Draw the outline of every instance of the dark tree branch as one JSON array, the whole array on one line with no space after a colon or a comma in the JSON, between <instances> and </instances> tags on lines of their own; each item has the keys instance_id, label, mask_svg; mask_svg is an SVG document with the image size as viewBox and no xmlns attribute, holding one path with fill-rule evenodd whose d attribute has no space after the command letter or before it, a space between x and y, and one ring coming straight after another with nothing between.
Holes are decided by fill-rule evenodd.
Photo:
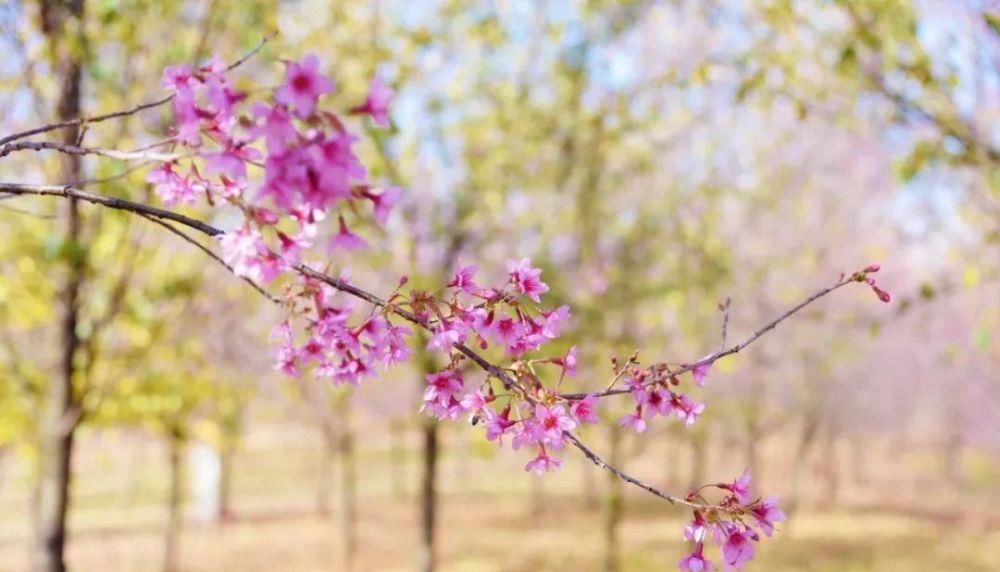
<instances>
[{"instance_id":1,"label":"dark tree branch","mask_svg":"<svg viewBox=\"0 0 1000 572\"><path fill-rule=\"evenodd\" d=\"M164 221L172 221L213 237L225 233L221 230L205 223L170 211L126 200L86 192L71 188L40 185L24 185L0 183L0 192L16 195L36 195L74 198L115 209L131 212L156 221L170 228L204 251L208 250ZM340 291L388 311L424 329L431 329L431 325L414 314L387 302L378 296L338 279L317 271L303 264L299 264L293 269L302 275L322 282ZM725 356L739 352L770 331L783 321L815 301L853 281L854 277L847 277L819 291L755 332L743 342L684 367L675 373L689 371L698 365L709 364ZM574 435L566 431L566 438L589 460L599 467L612 473L626 482L672 503L699 509L726 509L669 495L642 481L625 473L604 460ZM455 344L454 348L490 375L496 378L510 391L516 391L531 399L527 391L506 371L487 360L464 344ZM628 390L608 390L597 395L604 396L626 393ZM581 399L587 394L562 394L563 399Z\"/></svg>"}]
</instances>

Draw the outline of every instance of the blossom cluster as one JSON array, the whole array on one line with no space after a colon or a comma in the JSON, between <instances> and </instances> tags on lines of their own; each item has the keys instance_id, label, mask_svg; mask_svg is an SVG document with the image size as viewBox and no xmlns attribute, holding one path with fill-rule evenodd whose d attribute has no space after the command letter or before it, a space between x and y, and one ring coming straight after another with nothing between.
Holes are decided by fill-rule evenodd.
<instances>
[{"instance_id":1,"label":"blossom cluster","mask_svg":"<svg viewBox=\"0 0 1000 572\"><path fill-rule=\"evenodd\" d=\"M714 563L705 557L705 542L709 537L721 550L721 557L726 569L739 569L754 557L755 551L754 543L760 540L760 532L769 538L773 533L775 524L785 520L785 515L777 506L777 499L771 496L763 499L752 497L749 490L751 478L746 471L731 483L719 483L705 486L689 495L689 500L704 499L700 491L712 487L725 492L725 496L716 506L694 510L692 521L684 529L684 539L693 543L692 552L680 560L679 567L682 572L708 572L714 569Z\"/></svg>"},{"instance_id":2,"label":"blossom cluster","mask_svg":"<svg viewBox=\"0 0 1000 572\"><path fill-rule=\"evenodd\" d=\"M173 142L192 152L196 160L166 162L150 171L147 178L166 205L192 205L202 196L212 205L225 204L238 208L243 214L242 224L219 238L224 260L240 275L265 284L301 262L301 254L319 241L322 220L336 221L333 231L324 236L328 251L362 249L367 242L348 226L372 220L382 226L402 193L398 187L377 188L367 182L367 172L352 148L357 140L337 114L318 108L319 99L335 89L332 81L320 73L318 57L310 55L297 62L285 62L285 80L267 100L250 102L247 94L234 90L225 77L226 68L217 57L202 66L175 65L165 69L161 85L172 92L174 117ZM377 125L387 125L387 108L392 92L376 78L364 103L352 108L352 113L369 115ZM260 170L260 185L250 190L250 170Z\"/></svg>"},{"instance_id":3,"label":"blossom cluster","mask_svg":"<svg viewBox=\"0 0 1000 572\"><path fill-rule=\"evenodd\" d=\"M555 392L565 377L576 374L577 352L575 347L556 357L530 359L528 356L559 336L570 315L567 305L548 310L541 306L541 295L550 289L541 279L541 269L532 267L529 258L508 262L506 280L502 285L485 287L476 283L477 266L467 266L459 269L447 284L444 296L418 298L410 303L417 316L431 325L427 349L443 352L452 358L445 370L428 375L421 411L440 419L456 419L467 414L478 422L483 421L487 439L502 445L504 436L510 436L513 449L532 448L537 454L526 466L526 470L540 473L558 468L562 462L552 453L563 449L565 432L573 430L580 423L596 422L594 398L558 402ZM502 348L505 355L514 361L508 369L508 383L503 387L502 380L488 379L475 392L465 393L463 375L451 348L472 341L482 351L494 347ZM555 388L545 388L537 368L544 366L557 368L559 373ZM501 383L499 396L493 383Z\"/></svg>"},{"instance_id":4,"label":"blossom cluster","mask_svg":"<svg viewBox=\"0 0 1000 572\"><path fill-rule=\"evenodd\" d=\"M334 82L320 73L318 57L309 54L299 61L285 61L284 82L263 100L255 101L232 87L224 75L227 70L218 57L199 67L180 65L165 68L161 85L173 93L173 142L192 153L186 158L163 163L146 176L165 205L190 205L203 197L209 205L235 207L243 215L239 224L219 238L223 259L237 275L265 284L303 263L303 255L324 239L329 253L364 248L368 243L348 226L370 221L383 226L403 191L395 186L379 188L367 182L367 172L352 148L358 139L337 114L319 107L320 99L334 91ZM336 384L356 384L373 375L379 365L388 366L405 360L410 353L404 338L412 333L408 327L392 324L385 313L354 320L351 305L337 302L335 290L317 280L300 274L285 290L285 306L290 314L272 333L277 342L277 370L296 377L306 369ZM392 92L376 77L364 102L349 110L353 114L369 116L377 126L388 126L387 112ZM323 221L336 221L324 236ZM293 329L293 320L304 324Z\"/></svg>"},{"instance_id":5,"label":"blossom cluster","mask_svg":"<svg viewBox=\"0 0 1000 572\"><path fill-rule=\"evenodd\" d=\"M667 417L674 416L688 426L692 426L705 409L705 405L697 403L685 394L674 391L671 387L681 384L678 377L670 372L666 364L659 364L642 370L634 367L625 377L625 383L633 399L635 410L619 420L619 425L627 427L638 433L645 432L647 425L645 419L658 415ZM699 387L703 387L711 362L701 365L697 365L691 370L694 383Z\"/></svg>"}]
</instances>

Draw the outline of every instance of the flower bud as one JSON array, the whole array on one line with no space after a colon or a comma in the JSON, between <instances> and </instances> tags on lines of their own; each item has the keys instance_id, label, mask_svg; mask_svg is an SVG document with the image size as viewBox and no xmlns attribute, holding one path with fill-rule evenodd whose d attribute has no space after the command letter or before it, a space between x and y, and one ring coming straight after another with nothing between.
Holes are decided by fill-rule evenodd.
<instances>
[{"instance_id":1,"label":"flower bud","mask_svg":"<svg viewBox=\"0 0 1000 572\"><path fill-rule=\"evenodd\" d=\"M891 295L886 291L878 287L873 285L872 288L880 300L885 303L889 303L891 300Z\"/></svg>"},{"instance_id":2,"label":"flower bud","mask_svg":"<svg viewBox=\"0 0 1000 572\"><path fill-rule=\"evenodd\" d=\"M872 263L865 267L863 271L867 273L875 273L879 271L881 267L879 263Z\"/></svg>"}]
</instances>

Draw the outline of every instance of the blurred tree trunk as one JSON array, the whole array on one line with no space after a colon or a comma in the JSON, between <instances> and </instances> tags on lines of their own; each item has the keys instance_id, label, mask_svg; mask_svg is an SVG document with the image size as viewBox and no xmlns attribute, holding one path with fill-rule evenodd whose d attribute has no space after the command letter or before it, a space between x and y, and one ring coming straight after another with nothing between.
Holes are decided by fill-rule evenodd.
<instances>
[{"instance_id":1,"label":"blurred tree trunk","mask_svg":"<svg viewBox=\"0 0 1000 572\"><path fill-rule=\"evenodd\" d=\"M401 420L393 420L390 424L390 481L392 496L395 500L401 500L405 495L405 437Z\"/></svg>"},{"instance_id":2,"label":"blurred tree trunk","mask_svg":"<svg viewBox=\"0 0 1000 572\"><path fill-rule=\"evenodd\" d=\"M222 444L220 452L220 472L218 496L219 500L217 518L220 523L224 523L232 520L234 513L232 509L232 488L233 468L236 449L235 443L227 441Z\"/></svg>"},{"instance_id":3,"label":"blurred tree trunk","mask_svg":"<svg viewBox=\"0 0 1000 572\"><path fill-rule=\"evenodd\" d=\"M690 432L689 437L691 460L688 488L689 492L697 489L704 483L707 472L708 444L709 433L707 420L703 420Z\"/></svg>"},{"instance_id":4,"label":"blurred tree trunk","mask_svg":"<svg viewBox=\"0 0 1000 572\"><path fill-rule=\"evenodd\" d=\"M821 422L821 411L817 408L810 412L804 419L797 448L793 461L792 492L788 508L789 515L793 514L798 508L802 501L803 491L803 481L808 465L808 459L818 436Z\"/></svg>"},{"instance_id":5,"label":"blurred tree trunk","mask_svg":"<svg viewBox=\"0 0 1000 572\"><path fill-rule=\"evenodd\" d=\"M582 480L584 507L588 510L597 510L600 506L595 479L595 467L590 462L581 463L582 469Z\"/></svg>"},{"instance_id":6,"label":"blurred tree trunk","mask_svg":"<svg viewBox=\"0 0 1000 572\"><path fill-rule=\"evenodd\" d=\"M243 432L243 425L244 405L238 404L230 410L225 411L220 419L221 436L219 450L220 472L218 484L218 492L217 521L223 523L232 520L235 515L232 504L232 484L234 473L233 469L237 451Z\"/></svg>"},{"instance_id":7,"label":"blurred tree trunk","mask_svg":"<svg viewBox=\"0 0 1000 572\"><path fill-rule=\"evenodd\" d=\"M822 504L826 507L833 507L839 499L840 489L840 469L837 442L839 432L837 428L831 425L825 433L822 448L820 470L823 482L823 491Z\"/></svg>"},{"instance_id":8,"label":"blurred tree trunk","mask_svg":"<svg viewBox=\"0 0 1000 572\"><path fill-rule=\"evenodd\" d=\"M851 473L853 484L860 486L864 486L868 484L867 450L868 442L864 435L859 432L855 432L852 436L850 443L851 465Z\"/></svg>"},{"instance_id":9,"label":"blurred tree trunk","mask_svg":"<svg viewBox=\"0 0 1000 572\"><path fill-rule=\"evenodd\" d=\"M751 391L746 400L745 439L746 468L751 476L758 490L764 490L763 477L760 472L761 470L759 449L765 432L762 422L765 388L763 380L760 376L752 376L750 380ZM766 365L758 354L754 354L752 361L763 369Z\"/></svg>"},{"instance_id":10,"label":"blurred tree trunk","mask_svg":"<svg viewBox=\"0 0 1000 572\"><path fill-rule=\"evenodd\" d=\"M325 516L331 515L330 502L330 492L333 486L333 475L336 454L339 447L339 440L327 427L321 426L322 445L320 453L316 495L316 512Z\"/></svg>"},{"instance_id":11,"label":"blurred tree trunk","mask_svg":"<svg viewBox=\"0 0 1000 572\"><path fill-rule=\"evenodd\" d=\"M340 520L345 570L354 570L356 547L356 464L354 438L351 423L351 413L350 400L344 397L338 404L341 429L338 441L338 455L340 459L341 471L341 478L340 489L341 495Z\"/></svg>"},{"instance_id":12,"label":"blurred tree trunk","mask_svg":"<svg viewBox=\"0 0 1000 572\"><path fill-rule=\"evenodd\" d=\"M80 246L82 229L79 205L74 198L66 203L67 231L62 250L68 265L60 297L63 305L61 320L61 352L59 373L48 384L39 455L40 469L38 531L32 565L37 572L61 572L65 570L66 521L69 501L73 444L79 414L74 391L75 358L80 342L77 330L79 315L79 296L85 279L86 251ZM80 0L65 1L39 0L41 28L49 43L55 75L60 83L56 117L61 121L81 116L82 73L85 49L84 2ZM62 155L59 180L67 182L82 179L82 166L79 156ZM62 143L76 144L80 133L77 127L62 130Z\"/></svg>"},{"instance_id":13,"label":"blurred tree trunk","mask_svg":"<svg viewBox=\"0 0 1000 572\"><path fill-rule=\"evenodd\" d=\"M437 497L438 439L438 421L430 417L422 419L423 447L423 461L422 465L420 502L421 516L421 530L420 545L418 557L418 571L423 572L433 572L436 568L435 539L435 532L437 513Z\"/></svg>"},{"instance_id":14,"label":"blurred tree trunk","mask_svg":"<svg viewBox=\"0 0 1000 572\"><path fill-rule=\"evenodd\" d=\"M620 568L620 556L619 525L623 516L623 491L622 481L611 472L606 472L606 487L603 526L604 554L604 569L608 572L618 572ZM622 450L622 429L617 423L608 427L609 446L608 463L615 467L622 468L623 455Z\"/></svg>"},{"instance_id":15,"label":"blurred tree trunk","mask_svg":"<svg viewBox=\"0 0 1000 572\"><path fill-rule=\"evenodd\" d=\"M961 460L962 456L963 440L959 431L953 430L947 430L941 452L944 475L947 484L952 490L949 492L961 492L964 486L964 479L962 473Z\"/></svg>"},{"instance_id":16,"label":"blurred tree trunk","mask_svg":"<svg viewBox=\"0 0 1000 572\"><path fill-rule=\"evenodd\" d=\"M423 438L420 497L420 539L417 558L417 567L420 572L433 572L437 568L436 547L436 528L438 501L438 490L437 486L439 454L439 425L436 419L426 415L421 415L421 431ZM421 348L417 357L421 366L418 382L422 392L426 384L426 376L436 371L437 367L433 355ZM417 343L419 348L426 347L426 340L421 334Z\"/></svg>"},{"instance_id":17,"label":"blurred tree trunk","mask_svg":"<svg viewBox=\"0 0 1000 572\"><path fill-rule=\"evenodd\" d=\"M167 430L169 475L168 514L164 545L163 572L175 572L181 569L178 560L180 538L183 522L184 486L184 455L186 448L186 438L185 433L180 425L175 425Z\"/></svg>"}]
</instances>

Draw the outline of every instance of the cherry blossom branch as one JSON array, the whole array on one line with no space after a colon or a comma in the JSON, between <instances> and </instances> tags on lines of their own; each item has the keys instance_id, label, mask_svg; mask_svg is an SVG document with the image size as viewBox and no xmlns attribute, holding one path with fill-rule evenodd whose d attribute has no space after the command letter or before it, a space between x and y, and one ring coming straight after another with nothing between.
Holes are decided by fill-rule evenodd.
<instances>
[{"instance_id":1,"label":"cherry blossom branch","mask_svg":"<svg viewBox=\"0 0 1000 572\"><path fill-rule=\"evenodd\" d=\"M721 331L721 341L720 350L724 350L727 343L728 327L730 314L731 298L727 297L725 301L719 303L719 308L723 315Z\"/></svg>"},{"instance_id":2,"label":"cherry blossom branch","mask_svg":"<svg viewBox=\"0 0 1000 572\"><path fill-rule=\"evenodd\" d=\"M83 147L55 142L37 142L29 141L27 142L11 143L0 146L0 159L16 151L29 150L33 151L54 150L69 155L75 155L79 156L92 155L122 160L139 160L167 162L191 156L187 155L167 153L157 153L144 150L130 151L121 151L109 149L89 147Z\"/></svg>"},{"instance_id":3,"label":"cherry blossom branch","mask_svg":"<svg viewBox=\"0 0 1000 572\"><path fill-rule=\"evenodd\" d=\"M130 212L157 221L180 234L186 240L207 251L202 245L163 221L168 220L184 225L212 237L226 234L222 230L200 221L170 211L131 201L90 193L67 187L0 183L0 192L16 195L35 195L73 198L114 209ZM375 306L386 308L394 314L424 329L430 326L413 313L398 307L375 295L341 280L317 271L303 264L299 264L293 268L304 276L318 280L340 291L365 301ZM599 467L612 473L626 482L674 504L679 504L701 510L714 509L726 509L703 503L697 503L667 494L611 465L571 433L565 432L567 439L589 460ZM454 344L455 349L468 358L487 373L500 381L507 389L528 396L527 391L504 370L487 360L465 345ZM223 264L232 271L231 266Z\"/></svg>"},{"instance_id":4,"label":"cherry blossom branch","mask_svg":"<svg viewBox=\"0 0 1000 572\"><path fill-rule=\"evenodd\" d=\"M0 146L31 136L56 130L80 125L103 122L109 120L133 115L143 111L161 106L173 100L175 96L173 93L159 99L137 105L131 108L91 117L85 116L69 120L47 124L31 129L11 134L0 139ZM260 52L267 43L276 36L276 32L263 37L255 47L238 59L227 66L225 72L230 71L240 66Z\"/></svg>"},{"instance_id":5,"label":"cherry blossom branch","mask_svg":"<svg viewBox=\"0 0 1000 572\"><path fill-rule=\"evenodd\" d=\"M694 502L667 494L654 487L623 472L604 460L583 443L571 432L565 430L564 435L585 457L599 467L610 472L624 481L650 493L673 504L682 505L700 510L711 509L725 510L724 507Z\"/></svg>"},{"instance_id":6,"label":"cherry blossom branch","mask_svg":"<svg viewBox=\"0 0 1000 572\"><path fill-rule=\"evenodd\" d=\"M223 231L196 219L191 218L172 211L127 200L89 192L67 186L6 183L0 182L0 193L11 195L26 195L53 196L79 199L83 201L104 206L113 209L148 215L159 219L172 221L186 226L212 237L224 234Z\"/></svg>"},{"instance_id":7,"label":"cherry blossom branch","mask_svg":"<svg viewBox=\"0 0 1000 572\"><path fill-rule=\"evenodd\" d=\"M850 283L859 281L855 275L843 277L835 283L816 292L756 331L746 339L728 348L722 349L692 363L686 364L677 369L671 369L670 374L676 376L693 370L697 368L711 365L722 358L739 352L751 345L767 333L774 329L781 323L811 304ZM631 389L610 389L594 394L597 398L629 393ZM559 394L563 399L584 399L588 394L583 393ZM655 379L646 385L652 385L656 383Z\"/></svg>"}]
</instances>

